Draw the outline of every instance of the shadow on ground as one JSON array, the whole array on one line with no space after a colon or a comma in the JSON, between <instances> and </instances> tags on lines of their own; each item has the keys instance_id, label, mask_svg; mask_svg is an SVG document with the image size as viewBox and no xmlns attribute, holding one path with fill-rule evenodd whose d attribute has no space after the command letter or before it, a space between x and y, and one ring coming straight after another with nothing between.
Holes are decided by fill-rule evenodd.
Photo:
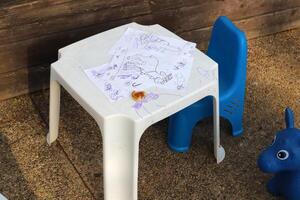
<instances>
[{"instance_id":1,"label":"shadow on ground","mask_svg":"<svg viewBox=\"0 0 300 200\"><path fill-rule=\"evenodd\" d=\"M35 194L34 193L29 186L27 181L24 177L22 172L19 168L19 166L16 159L15 159L14 155L11 151L11 147L8 142L7 138L0 132L0 186L0 190L3 195L9 199L30 199L35 200L36 198Z\"/></svg>"}]
</instances>

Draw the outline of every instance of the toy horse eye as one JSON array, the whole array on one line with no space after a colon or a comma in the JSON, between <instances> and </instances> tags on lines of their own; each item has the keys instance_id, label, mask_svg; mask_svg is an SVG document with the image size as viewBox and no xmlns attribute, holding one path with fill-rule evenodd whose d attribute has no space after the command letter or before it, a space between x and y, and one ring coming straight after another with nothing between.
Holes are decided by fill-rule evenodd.
<instances>
[{"instance_id":1,"label":"toy horse eye","mask_svg":"<svg viewBox=\"0 0 300 200\"><path fill-rule=\"evenodd\" d=\"M288 151L284 150L280 150L279 152L278 150L277 157L279 160L286 160L289 156L289 155Z\"/></svg>"}]
</instances>

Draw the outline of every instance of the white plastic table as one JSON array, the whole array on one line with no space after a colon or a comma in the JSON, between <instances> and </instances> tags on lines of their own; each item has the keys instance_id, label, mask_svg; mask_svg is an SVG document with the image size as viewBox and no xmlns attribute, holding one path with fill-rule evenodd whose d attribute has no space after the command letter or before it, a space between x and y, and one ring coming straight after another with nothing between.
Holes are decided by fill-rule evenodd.
<instances>
[{"instance_id":1,"label":"white plastic table","mask_svg":"<svg viewBox=\"0 0 300 200\"><path fill-rule=\"evenodd\" d=\"M134 28L164 36L180 38L173 33L159 25L145 26L134 23L130 23L90 37L70 45L59 50L59 60L51 65L50 102L49 132L47 136L47 142L50 144L56 140L58 136L60 101L60 86L63 86L72 96L96 121L101 131L103 140L104 200L137 200L138 161L139 141L144 131L151 125L175 113L207 96L214 96L214 154L218 163L222 161L225 156L225 152L220 144L219 129L219 109L218 78L218 64L198 50L196 51L190 79L185 89L181 92L176 93L161 89L154 89L150 91L159 95L159 98L151 102L145 103L141 109L137 110L133 108L134 100L129 97L113 103L108 100L104 95L87 77L84 72L85 69L101 65L108 62L110 58L109 51L112 46L121 36L128 27Z\"/></svg>"},{"instance_id":2,"label":"white plastic table","mask_svg":"<svg viewBox=\"0 0 300 200\"><path fill-rule=\"evenodd\" d=\"M0 200L7 200L7 198L5 198L0 192Z\"/></svg>"}]
</instances>

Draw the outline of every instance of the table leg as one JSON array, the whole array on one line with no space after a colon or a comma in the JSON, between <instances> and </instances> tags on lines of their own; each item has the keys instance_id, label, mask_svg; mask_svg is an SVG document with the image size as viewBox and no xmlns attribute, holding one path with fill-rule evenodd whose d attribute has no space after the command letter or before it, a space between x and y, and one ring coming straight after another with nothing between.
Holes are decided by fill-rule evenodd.
<instances>
[{"instance_id":1,"label":"table leg","mask_svg":"<svg viewBox=\"0 0 300 200\"><path fill-rule=\"evenodd\" d=\"M213 109L214 115L213 119L214 123L214 154L218 164L219 163L225 158L225 152L224 148L220 145L220 132L219 107L219 96L218 94L213 97Z\"/></svg>"},{"instance_id":2,"label":"table leg","mask_svg":"<svg viewBox=\"0 0 300 200\"><path fill-rule=\"evenodd\" d=\"M58 82L54 80L51 80L50 85L50 103L49 110L50 108L49 115L49 132L47 135L47 141L49 145L56 140L58 136L59 122L60 104L60 86Z\"/></svg>"},{"instance_id":3,"label":"table leg","mask_svg":"<svg viewBox=\"0 0 300 200\"><path fill-rule=\"evenodd\" d=\"M140 133L134 125L132 121L122 117L115 117L114 119L110 119L105 121L103 125L102 131L103 143L103 159L104 167L103 165L104 175L104 200L137 200L138 162L138 156Z\"/></svg>"}]
</instances>

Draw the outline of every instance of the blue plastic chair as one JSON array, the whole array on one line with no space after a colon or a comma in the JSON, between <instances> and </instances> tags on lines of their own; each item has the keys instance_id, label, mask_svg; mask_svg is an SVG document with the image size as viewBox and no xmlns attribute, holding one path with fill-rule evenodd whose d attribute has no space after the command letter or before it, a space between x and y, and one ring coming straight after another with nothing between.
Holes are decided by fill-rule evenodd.
<instances>
[{"instance_id":1,"label":"blue plastic chair","mask_svg":"<svg viewBox=\"0 0 300 200\"><path fill-rule=\"evenodd\" d=\"M231 123L232 131L232 136L239 136L243 131L242 120L243 122L244 103L247 57L247 41L244 33L240 30L225 16L221 16L216 21L213 27L212 34L208 49L207 55L219 64L219 74L220 116L227 119ZM192 131L197 122L207 117L212 116L213 112L213 97L207 97L176 113L169 118L168 144L171 149L178 152L184 152L188 150L190 146L192 135Z\"/></svg>"}]
</instances>

